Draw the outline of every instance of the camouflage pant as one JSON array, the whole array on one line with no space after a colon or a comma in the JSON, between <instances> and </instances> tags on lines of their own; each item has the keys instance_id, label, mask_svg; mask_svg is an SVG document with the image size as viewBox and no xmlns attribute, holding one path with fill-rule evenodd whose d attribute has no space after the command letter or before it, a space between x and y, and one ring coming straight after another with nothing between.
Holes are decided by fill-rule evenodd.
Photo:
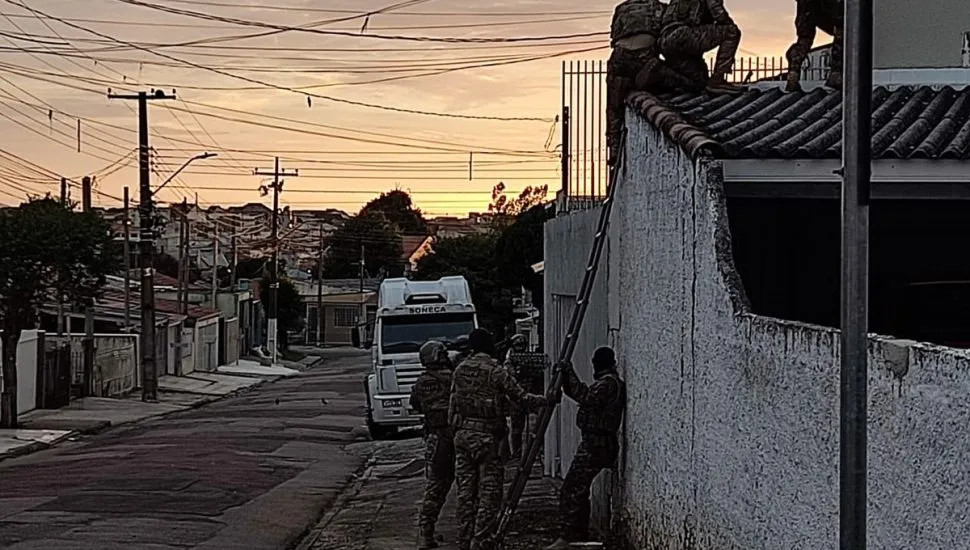
<instances>
[{"instance_id":1,"label":"camouflage pant","mask_svg":"<svg viewBox=\"0 0 970 550\"><path fill-rule=\"evenodd\" d=\"M451 434L444 430L434 430L426 432L425 441L425 455L427 483L419 514L419 528L423 536L433 536L438 518L455 478L455 449Z\"/></svg>"},{"instance_id":2,"label":"camouflage pant","mask_svg":"<svg viewBox=\"0 0 970 550\"><path fill-rule=\"evenodd\" d=\"M590 499L591 485L595 478L603 469L614 468L618 454L618 443L615 437L593 438L584 435L561 487L559 503L561 536L568 541L573 542L587 541L589 537Z\"/></svg>"},{"instance_id":3,"label":"camouflage pant","mask_svg":"<svg viewBox=\"0 0 970 550\"><path fill-rule=\"evenodd\" d=\"M457 516L459 525L458 542L458 550L469 550L474 538L481 540L481 536L492 529L500 511L503 490L504 474L504 467L501 455L502 441L508 438L503 434L492 434L470 430L458 430L455 435L456 467L456 477L458 492L458 505Z\"/></svg>"},{"instance_id":4,"label":"camouflage pant","mask_svg":"<svg viewBox=\"0 0 970 550\"><path fill-rule=\"evenodd\" d=\"M722 77L731 74L734 62L734 58L739 48L741 37L741 31L734 23L703 25L695 27L679 26L664 33L660 40L661 50L666 59L688 59L703 55L716 48L718 50L713 71L714 77Z\"/></svg>"},{"instance_id":5,"label":"camouflage pant","mask_svg":"<svg viewBox=\"0 0 970 550\"><path fill-rule=\"evenodd\" d=\"M683 90L702 89L706 83L706 75L699 87L697 81L685 76L660 59L656 48L649 48L638 50L629 50L622 48L614 48L607 63L607 107L606 112L607 138L607 148L614 152L624 125L625 102L630 93L637 89L646 91Z\"/></svg>"},{"instance_id":6,"label":"camouflage pant","mask_svg":"<svg viewBox=\"0 0 970 550\"><path fill-rule=\"evenodd\" d=\"M790 72L794 69L796 74L800 76L801 69L811 49L812 45L804 42L796 42L786 51L786 58L788 62ZM843 27L839 26L834 28L834 38L830 54L830 70L834 72L841 72L843 68L843 54L844 36Z\"/></svg>"}]
</instances>

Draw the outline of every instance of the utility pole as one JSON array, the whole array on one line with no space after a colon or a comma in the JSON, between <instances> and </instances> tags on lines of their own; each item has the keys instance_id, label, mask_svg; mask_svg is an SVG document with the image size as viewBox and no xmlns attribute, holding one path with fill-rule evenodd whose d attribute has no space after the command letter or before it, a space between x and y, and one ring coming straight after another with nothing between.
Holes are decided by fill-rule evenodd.
<instances>
[{"instance_id":1,"label":"utility pole","mask_svg":"<svg viewBox=\"0 0 970 550\"><path fill-rule=\"evenodd\" d=\"M283 182L281 177L298 177L298 171L286 172L280 169L279 157L275 157L273 172L257 169L253 170L255 176L273 176L273 182L269 187L273 192L273 208L271 234L272 250L272 267L270 271L270 282L267 341L272 358L272 364L276 365L278 352L277 333L278 314L279 262L279 241L278 237L279 213L279 194L282 190ZM265 186L261 186L260 190L263 195L267 194L269 189Z\"/></svg>"},{"instance_id":2,"label":"utility pole","mask_svg":"<svg viewBox=\"0 0 970 550\"><path fill-rule=\"evenodd\" d=\"M109 90L108 99L137 100L138 104L139 126L139 196L140 233L139 237L141 277L141 342L142 364L142 401L157 401L157 380L155 338L154 270L153 261L154 232L153 223L153 206L150 173L148 106L148 100L162 100L175 99L174 92L170 95L160 90L152 90L151 94L144 92L133 94L114 94Z\"/></svg>"},{"instance_id":3,"label":"utility pole","mask_svg":"<svg viewBox=\"0 0 970 550\"><path fill-rule=\"evenodd\" d=\"M841 306L840 475L840 549L845 550L863 550L867 549L868 356L869 210L871 174L871 125L873 0L846 0L845 5L845 85L843 95L843 145Z\"/></svg>"},{"instance_id":4,"label":"utility pole","mask_svg":"<svg viewBox=\"0 0 970 550\"><path fill-rule=\"evenodd\" d=\"M319 347L322 343L322 336L324 333L323 326L325 319L323 304L323 272L324 250L324 238L323 223L319 224L319 247L317 273L318 280L317 297L317 316L316 339L316 343Z\"/></svg>"},{"instance_id":5,"label":"utility pole","mask_svg":"<svg viewBox=\"0 0 970 550\"><path fill-rule=\"evenodd\" d=\"M58 316L57 321L57 326L58 346L63 345L64 343L63 338L65 326L64 303L62 290L58 289L58 295L57 312ZM61 204L66 208L68 207L68 180L65 178L61 178L60 195ZM58 358L61 356L58 353Z\"/></svg>"},{"instance_id":6,"label":"utility pole","mask_svg":"<svg viewBox=\"0 0 970 550\"><path fill-rule=\"evenodd\" d=\"M123 190L123 201L124 215L123 219L124 227L124 246L123 251L125 258L124 289L125 301L124 318L125 332L130 331L130 271L131 267L130 256L130 218L129 187L125 186Z\"/></svg>"},{"instance_id":7,"label":"utility pole","mask_svg":"<svg viewBox=\"0 0 970 550\"><path fill-rule=\"evenodd\" d=\"M218 309L217 295L218 293L218 264L217 259L219 252L219 228L218 223L214 221L213 248L212 275L212 286L211 293L212 309Z\"/></svg>"},{"instance_id":8,"label":"utility pole","mask_svg":"<svg viewBox=\"0 0 970 550\"><path fill-rule=\"evenodd\" d=\"M231 237L231 258L230 279L230 286L233 292L235 292L236 282L236 275L237 253L237 237L234 231Z\"/></svg>"},{"instance_id":9,"label":"utility pole","mask_svg":"<svg viewBox=\"0 0 970 550\"><path fill-rule=\"evenodd\" d=\"M183 302L183 295L185 291L186 273L185 248L186 232L186 221L183 215L177 213L179 227L178 254L178 268L177 277L178 281L177 294L177 311L181 314L185 313L182 306ZM179 211L174 206L171 210L176 213ZM186 201L183 198L183 207Z\"/></svg>"},{"instance_id":10,"label":"utility pole","mask_svg":"<svg viewBox=\"0 0 970 550\"><path fill-rule=\"evenodd\" d=\"M365 247L361 238L359 269L359 290L360 300L359 323L367 323L366 308L364 294L365 264Z\"/></svg>"},{"instance_id":11,"label":"utility pole","mask_svg":"<svg viewBox=\"0 0 970 550\"><path fill-rule=\"evenodd\" d=\"M93 386L94 361L95 357L94 350L94 298L88 296L85 300L85 335L82 343L83 357L82 396L88 396L92 392ZM92 207L92 179L86 175L82 180L82 208L85 213L90 212Z\"/></svg>"}]
</instances>

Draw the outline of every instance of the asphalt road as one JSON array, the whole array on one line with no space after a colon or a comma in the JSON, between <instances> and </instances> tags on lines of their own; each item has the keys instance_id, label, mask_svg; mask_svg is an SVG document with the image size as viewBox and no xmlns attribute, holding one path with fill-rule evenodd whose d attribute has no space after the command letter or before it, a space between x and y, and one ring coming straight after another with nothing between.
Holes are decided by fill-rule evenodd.
<instances>
[{"instance_id":1,"label":"asphalt road","mask_svg":"<svg viewBox=\"0 0 970 550\"><path fill-rule=\"evenodd\" d=\"M198 409L119 428L32 455L0 463L0 548L15 550L99 550L132 549L279 550L293 547L363 467L367 452L355 452L348 444L364 439L362 382L369 356L355 350L328 352L324 361L302 375L273 382Z\"/></svg>"}]
</instances>

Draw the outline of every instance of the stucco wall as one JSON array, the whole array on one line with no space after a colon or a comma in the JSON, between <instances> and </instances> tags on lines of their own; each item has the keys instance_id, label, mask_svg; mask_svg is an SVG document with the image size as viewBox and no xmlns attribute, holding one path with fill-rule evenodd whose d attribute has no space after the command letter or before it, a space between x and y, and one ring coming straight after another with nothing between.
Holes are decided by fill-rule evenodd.
<instances>
[{"instance_id":1,"label":"stucco wall","mask_svg":"<svg viewBox=\"0 0 970 550\"><path fill-rule=\"evenodd\" d=\"M613 223L616 238L609 256L614 324L619 362L629 386L620 482L613 495L620 505L615 516L634 549L755 550L834 548L838 543L839 339L835 330L750 315L734 270L719 163L693 163L649 126L633 116L629 118L628 165L620 183ZM872 339L870 374L870 481L869 536L873 549L958 548L970 541L970 470L966 469L970 445L965 433L970 417L970 357L967 353L885 339ZM547 241L547 247L566 248L566 243ZM555 279L547 257L547 281Z\"/></svg>"},{"instance_id":2,"label":"stucco wall","mask_svg":"<svg viewBox=\"0 0 970 550\"><path fill-rule=\"evenodd\" d=\"M138 349L139 335L111 334L94 334L95 350L94 369L91 390L94 396L113 397L124 395L135 389L138 385L140 357ZM73 361L80 363L74 366L75 370L80 370L83 374L83 344L85 336L81 334L70 334L70 341Z\"/></svg>"}]
</instances>

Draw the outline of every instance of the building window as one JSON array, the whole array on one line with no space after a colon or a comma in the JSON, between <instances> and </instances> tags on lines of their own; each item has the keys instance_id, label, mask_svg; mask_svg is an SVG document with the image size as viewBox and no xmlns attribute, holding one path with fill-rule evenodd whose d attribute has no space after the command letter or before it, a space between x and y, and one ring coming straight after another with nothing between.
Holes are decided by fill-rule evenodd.
<instances>
[{"instance_id":1,"label":"building window","mask_svg":"<svg viewBox=\"0 0 970 550\"><path fill-rule=\"evenodd\" d=\"M357 323L358 309L354 307L336 307L334 310L334 326L340 328L345 328L354 327Z\"/></svg>"}]
</instances>

